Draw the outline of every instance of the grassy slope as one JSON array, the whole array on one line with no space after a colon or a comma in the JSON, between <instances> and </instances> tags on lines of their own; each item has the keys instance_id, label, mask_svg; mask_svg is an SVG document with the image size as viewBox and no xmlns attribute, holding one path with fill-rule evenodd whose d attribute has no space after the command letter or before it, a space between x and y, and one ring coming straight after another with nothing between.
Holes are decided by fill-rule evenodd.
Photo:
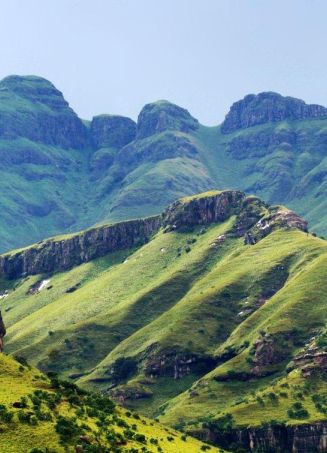
<instances>
[{"instance_id":1,"label":"grassy slope","mask_svg":"<svg viewBox=\"0 0 327 453\"><path fill-rule=\"evenodd\" d=\"M241 397L270 385L273 378L263 378L240 381L217 382L216 377L226 376L229 371L248 372L251 368L247 360L252 346L262 329L274 335L290 331L293 338L289 345L289 358L296 352L300 343L308 339L316 329L322 328L326 322L326 286L324 275L327 258L326 242L296 230L279 230L269 235L254 246L245 246L242 239L227 239L224 244L213 246L213 240L231 226L232 219L225 223L210 226L204 234L199 234L199 228L188 232L158 233L154 239L140 249L117 253L80 266L70 271L52 276L47 288L34 295L26 295L30 286L42 277L35 276L18 283L1 302L5 321L8 327L7 349L27 357L33 364L61 371L64 375L81 374L79 382L97 389L106 389L111 382L107 372L118 357L132 357L138 361L138 373L129 380L127 388L134 390L141 389L153 397L130 402L133 406L148 414L162 414L164 422L177 423L183 417L191 419L210 413L217 414L234 404ZM190 352L199 356L217 357L229 348L240 351L235 357L214 369L207 375L192 373L176 381L167 376L154 379L145 376L146 350ZM285 372L284 361L273 370L276 374ZM262 305L257 303L263 295L268 301ZM65 292L77 284L78 288L72 293Z\"/></svg>"},{"instance_id":2,"label":"grassy slope","mask_svg":"<svg viewBox=\"0 0 327 453\"><path fill-rule=\"evenodd\" d=\"M217 187L230 188L236 188L254 194L271 203L282 203L293 209L308 220L311 229L321 234L327 234L326 219L322 213L326 211L326 182L324 177L327 168L325 136L327 130L326 120L308 120L304 121L287 121L279 123L271 123L237 131L227 135L221 134L219 127L207 127L201 126L193 136L201 152L201 159L204 163ZM229 143L235 139L246 139L250 137L253 141L249 148L242 150L243 157L236 157L228 152ZM290 136L295 133L297 138L294 144L287 137L284 142L280 140L268 145L260 144L262 137L267 138L281 135Z\"/></svg>"},{"instance_id":3,"label":"grassy slope","mask_svg":"<svg viewBox=\"0 0 327 453\"><path fill-rule=\"evenodd\" d=\"M37 294L26 297L27 290L39 277L33 277L23 283L4 300L3 305L5 309L11 308L4 317L8 328L8 336L7 343L9 350L25 347L39 341L50 344L52 348L56 345L55 337L60 347L65 335L76 335L74 331L87 335L88 331L94 336L93 341L97 341L97 354L104 354L123 339L163 312L173 304L187 291L193 280L199 276L208 265L207 258L211 251L209 243L227 226L216 225L210 228L207 234L199 236L191 253L186 253L187 241L197 236L193 234L160 234L152 241L133 254L126 260L126 252L100 259L74 269L66 273L55 275L49 284L54 287ZM80 289L68 295L65 291L77 283L81 283ZM84 359L94 365L94 352ZM54 334L49 338L49 325ZM120 263L109 267L109 262ZM177 257L179 247L182 255ZM37 352L34 357L41 360ZM100 326L98 333L94 326ZM100 340L106 337L106 343ZM117 332L118 338L113 334ZM24 318L20 320L24 312Z\"/></svg>"},{"instance_id":4,"label":"grassy slope","mask_svg":"<svg viewBox=\"0 0 327 453\"><path fill-rule=\"evenodd\" d=\"M9 357L0 354L0 402L15 414L11 423L0 422L1 432L0 453L27 453L33 448L52 449L57 452L75 452L75 442L70 443L64 448L55 429L55 425L59 415L70 417L74 416L83 403L82 398L72 406L63 398L52 412L52 421L38 421L36 425L21 423L18 418L18 409L11 408L13 403L19 401L23 397L27 397L36 391L40 390L54 394L55 390L51 388L49 381L41 374L37 370L24 367ZM182 439L182 435L174 430L165 428L157 422L141 417L130 416L123 409L117 408L115 412L117 418L129 425L135 424L136 432L145 436L147 451L156 452L158 447L150 443L150 439L156 439L164 452L175 453L182 451L193 453L199 453L202 443L190 437L185 440ZM86 417L78 415L78 424L85 423L92 430L87 433L91 440L97 431L96 423L97 419L94 415ZM132 448L141 448L144 444L134 440L127 440L127 444L120 451L126 451ZM107 426L115 432L120 433L126 438L121 427L109 417ZM33 411L32 403L28 399L28 407L25 411ZM46 408L42 403L42 411L47 412ZM217 451L213 446L209 451Z\"/></svg>"},{"instance_id":5,"label":"grassy slope","mask_svg":"<svg viewBox=\"0 0 327 453\"><path fill-rule=\"evenodd\" d=\"M250 344L233 358L219 366L193 386L194 395L187 392L176 398L169 406L162 420L169 422L177 422L183 413L190 420L210 414L216 415L227 409L234 414L239 424L246 424L247 420L256 424L273 419L284 420L287 416L285 408L286 404L290 407L289 400L282 405L276 405L275 411L271 411L269 404L265 412L257 403L257 412L253 411L253 404L238 406L243 398L247 398L251 393L263 389L266 394L270 392L269 387L275 378L285 373L285 363L280 364L271 378L257 378L243 381L236 378L223 382L217 382L214 378L227 376L229 371L238 372L249 372L250 366L246 359L249 357L252 343L259 337L259 331L263 330L273 335L292 331L300 344L309 339L316 331L320 331L327 324L326 311L326 294L327 288L324 276L327 262L326 249L326 243L318 239L307 237L304 233L294 232L284 241L275 233L264 240L266 250L269 254L269 261L271 265L282 263L285 256L292 255L292 263L290 269L290 275L284 287L279 291L267 302L241 323L223 344L218 347L217 353L224 351L229 347L240 348L247 340ZM265 254L257 251L259 244L250 249L248 257L244 254L240 256L242 267L251 266L254 272L258 272L258 268L266 266ZM324 416L315 410L310 410L312 419L320 419ZM290 348L294 353L301 348L295 341ZM293 374L289 380L302 380ZM232 405L237 405L237 409L229 410ZM235 261L234 271L237 272L237 266ZM322 388L324 384L316 384ZM278 249L274 246L278 242ZM188 410L192 406L192 413Z\"/></svg>"}]
</instances>

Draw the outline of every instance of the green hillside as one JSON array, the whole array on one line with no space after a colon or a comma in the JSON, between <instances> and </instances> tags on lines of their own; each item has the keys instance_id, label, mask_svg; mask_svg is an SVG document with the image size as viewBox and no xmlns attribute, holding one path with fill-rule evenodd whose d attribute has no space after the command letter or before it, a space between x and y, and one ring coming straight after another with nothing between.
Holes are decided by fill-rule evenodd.
<instances>
[{"instance_id":1,"label":"green hillside","mask_svg":"<svg viewBox=\"0 0 327 453\"><path fill-rule=\"evenodd\" d=\"M102 114L83 122L69 106L62 94L51 82L37 76L10 76L0 81L0 187L1 193L0 248L2 252L29 244L57 234L74 232L94 225L158 214L170 203L181 197L209 190L215 187L239 189L258 196L270 203L283 203L305 216L313 230L320 234L327 234L326 205L326 138L327 116L325 107L306 105L303 101L271 93L247 96L233 105L221 126L207 127L202 125L186 110L167 101L157 101L143 107L136 123L131 119L117 115Z\"/></svg>"},{"instance_id":2,"label":"green hillside","mask_svg":"<svg viewBox=\"0 0 327 453\"><path fill-rule=\"evenodd\" d=\"M10 261L0 260L3 278L1 307L7 330L6 351L24 358L44 371L57 372L63 377L71 379L83 388L109 394L116 402L169 424L230 449L232 442L222 443L214 437L217 429L221 433L222 420L227 420L229 430L280 423L286 426L312 424L326 420L326 284L327 242L307 232L306 222L284 207L267 205L254 196L248 197L237 191L214 191L196 196L186 197L170 206L162 215L161 226L151 237L130 248L121 246L102 257L88 261L87 249L82 249L86 262L65 271L33 275L24 273L13 280L5 279L6 266L12 266L23 255L26 269L38 269L32 263L48 264L46 250L52 250L52 241L10 254ZM61 260L66 260L65 237L53 240L61 243ZM86 247L95 247L91 240ZM69 253L76 253L70 244ZM80 233L79 244L85 233Z\"/></svg>"},{"instance_id":3,"label":"green hillside","mask_svg":"<svg viewBox=\"0 0 327 453\"><path fill-rule=\"evenodd\" d=\"M208 446L199 441L174 430L166 428L155 421L140 416L134 412L127 411L116 406L106 397L85 393L70 383L61 381L54 377L50 379L27 364L22 359L18 362L0 353L0 417L1 435L0 451L4 453L25 453L94 452L162 452L177 453L184 451L197 453L208 449L213 452L217 450L212 446Z\"/></svg>"}]
</instances>

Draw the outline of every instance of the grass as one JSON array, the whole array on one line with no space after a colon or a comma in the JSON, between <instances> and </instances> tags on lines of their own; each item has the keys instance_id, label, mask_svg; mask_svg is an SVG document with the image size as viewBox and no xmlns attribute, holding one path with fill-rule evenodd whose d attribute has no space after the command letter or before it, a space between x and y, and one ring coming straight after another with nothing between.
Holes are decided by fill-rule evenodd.
<instances>
[{"instance_id":1,"label":"grass","mask_svg":"<svg viewBox=\"0 0 327 453\"><path fill-rule=\"evenodd\" d=\"M18 416L22 409L12 407L24 397L27 404L26 412L37 413L31 402L30 396L41 390L47 395L55 395L58 391L45 376L36 370L27 366L24 366L1 353L0 358L0 400L14 416L11 422L0 422L1 428L1 440L0 451L4 453L28 453L35 447L43 450L47 448L59 453L64 451L70 453L74 451L76 441L68 439L62 443L55 429L60 416L68 417L77 416L77 425L80 426L84 423L88 438L93 441L95 434L100 432L98 425L99 412L95 411L94 403L90 403L88 410L92 410L92 415L85 415L83 404L86 404L82 396L74 396L74 404L70 403L69 396L63 396L51 412L51 420L37 420L32 424L20 421ZM164 427L155 421L126 411L118 407L113 412L114 416L107 416L107 427L113 432L122 436L126 443L120 451L127 451L131 448L140 448L146 443L147 451L154 452L158 451L157 444L161 447L163 452L173 452L187 451L191 453L199 453L203 443L189 436L185 436L175 430ZM143 434L145 441L140 442L137 437L131 439L127 437L124 430L127 427L139 436ZM49 411L43 402L40 407L43 413ZM99 440L109 447L108 443L98 434ZM212 446L209 451L219 451Z\"/></svg>"},{"instance_id":2,"label":"grass","mask_svg":"<svg viewBox=\"0 0 327 453\"><path fill-rule=\"evenodd\" d=\"M228 221L206 227L196 227L183 232L158 233L145 245L137 249L114 253L77 267L69 271L48 276L34 276L15 282L8 295L1 303L8 334L6 344L7 351L27 357L31 363L45 370L57 370L64 376L71 376L83 387L106 391L113 385L130 395L125 403L150 416L159 415L164 422L177 425L182 417L192 422L210 412L214 416L233 406L239 398L248 398L250 392L260 391L272 385L272 380L277 376L283 376L288 362L303 343L326 324L326 285L324 275L327 257L327 242L298 230L278 229L253 246L246 246L242 238L228 237L223 243L217 244L216 239L232 228L235 218L231 217ZM283 359L265 368L266 372L273 373L271 377L258 377L245 381L229 379L230 373L251 373L251 351L262 330L273 337L286 354ZM196 366L180 379L173 379L173 369L167 357L178 357L186 354L194 358ZM112 375L116 362L119 358L128 358L134 361L136 368L131 375L115 383ZM147 369L149 359L160 360L166 356L167 365L162 377L151 377ZM50 279L46 288L39 293L29 294L29 289L43 278ZM233 351L232 356L218 363L227 351ZM143 393L146 398L134 399L137 392Z\"/></svg>"}]
</instances>

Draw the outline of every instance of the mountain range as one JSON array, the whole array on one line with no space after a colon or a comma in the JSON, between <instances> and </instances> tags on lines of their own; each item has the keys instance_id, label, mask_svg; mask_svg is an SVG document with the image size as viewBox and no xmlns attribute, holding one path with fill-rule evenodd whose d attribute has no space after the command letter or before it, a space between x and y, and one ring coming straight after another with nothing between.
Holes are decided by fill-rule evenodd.
<instances>
[{"instance_id":1,"label":"mountain range","mask_svg":"<svg viewBox=\"0 0 327 453\"><path fill-rule=\"evenodd\" d=\"M81 120L69 106L62 94L47 80L34 76L10 76L0 81L0 185L1 191L0 250L5 251L32 243L53 235L76 231L98 224L159 214L167 205L180 197L216 188L238 189L259 196L268 203L284 203L308 219L311 230L323 235L327 233L326 204L326 190L327 109L317 105L307 105L303 101L269 92L248 96L232 105L223 123L215 127L204 127L186 110L167 101L159 101L146 105L140 113L137 122L122 116L105 114L96 116L90 121Z\"/></svg>"},{"instance_id":2,"label":"mountain range","mask_svg":"<svg viewBox=\"0 0 327 453\"><path fill-rule=\"evenodd\" d=\"M326 333L326 287L327 241L308 233L306 221L289 209L276 205L271 206L257 198L236 190L223 190L185 197L169 206L161 215L96 227L76 234L59 236L1 256L2 307L7 331L5 351L48 373L56 373L75 382L79 387L107 395L121 404L227 450L243 449L256 451L301 452L306 444L313 451L323 452L327 394L326 389L327 352Z\"/></svg>"},{"instance_id":3,"label":"mountain range","mask_svg":"<svg viewBox=\"0 0 327 453\"><path fill-rule=\"evenodd\" d=\"M208 451L282 453L326 452L327 408L327 326L326 295L327 243L323 236L327 231L327 108L271 92L249 95L232 105L221 126L204 127L185 109L164 100L145 105L136 121L119 115L101 114L89 121L80 119L52 83L37 76L10 76L0 81L0 252L0 451L18 453L195 452Z\"/></svg>"}]
</instances>

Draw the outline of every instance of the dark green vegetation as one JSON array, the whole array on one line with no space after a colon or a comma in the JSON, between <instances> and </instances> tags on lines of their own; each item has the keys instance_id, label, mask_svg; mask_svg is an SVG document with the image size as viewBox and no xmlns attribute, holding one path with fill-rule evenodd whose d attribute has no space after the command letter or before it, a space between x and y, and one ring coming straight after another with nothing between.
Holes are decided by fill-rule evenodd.
<instances>
[{"instance_id":1,"label":"dark green vegetation","mask_svg":"<svg viewBox=\"0 0 327 453\"><path fill-rule=\"evenodd\" d=\"M28 365L25 360L16 361L0 353L0 452L5 453L121 453L173 452L178 453L185 450L194 453L198 453L209 447L213 453L218 450L172 429L168 429L156 422L117 407L108 397L87 393L69 382L61 381L54 375L47 377Z\"/></svg>"},{"instance_id":2,"label":"dark green vegetation","mask_svg":"<svg viewBox=\"0 0 327 453\"><path fill-rule=\"evenodd\" d=\"M216 187L241 189L259 196L267 202L284 203L295 209L309 220L312 229L319 234L327 233L326 206L326 174L327 124L326 109L319 106L307 106L305 102L271 93L263 93L257 96L252 95L233 105L222 127L204 127L185 110L166 101L159 101L145 106L140 113L137 124L129 118L113 115L99 115L88 121L81 121L67 104L62 95L50 82L35 76L22 77L10 76L0 82L0 189L1 193L0 248L3 251L22 246L59 233L76 231L95 224L157 214L174 199Z\"/></svg>"},{"instance_id":3,"label":"dark green vegetation","mask_svg":"<svg viewBox=\"0 0 327 453\"><path fill-rule=\"evenodd\" d=\"M307 232L307 223L284 207L267 205L255 197L236 191L212 192L186 197L168 207L151 236L130 246L114 240L120 236L120 226L111 235L113 244L119 244L104 256L91 260L95 244L87 231L78 235L78 243L64 237L51 240L1 258L2 308L7 329L6 350L47 371L55 371L84 388L109 394L115 401L229 449L238 444L247 447L251 435L261 447L268 426L279 424L277 429L287 430L290 444L302 445L297 436L310 424L312 436L308 435L305 441L316 449L326 418L326 346L327 242ZM49 262L56 271L78 249L82 264L60 272L50 272ZM4 263L10 258L11 265L22 259L26 266L8 280ZM54 243L61 243L57 258L51 254ZM281 442L276 431L276 445Z\"/></svg>"}]
</instances>

